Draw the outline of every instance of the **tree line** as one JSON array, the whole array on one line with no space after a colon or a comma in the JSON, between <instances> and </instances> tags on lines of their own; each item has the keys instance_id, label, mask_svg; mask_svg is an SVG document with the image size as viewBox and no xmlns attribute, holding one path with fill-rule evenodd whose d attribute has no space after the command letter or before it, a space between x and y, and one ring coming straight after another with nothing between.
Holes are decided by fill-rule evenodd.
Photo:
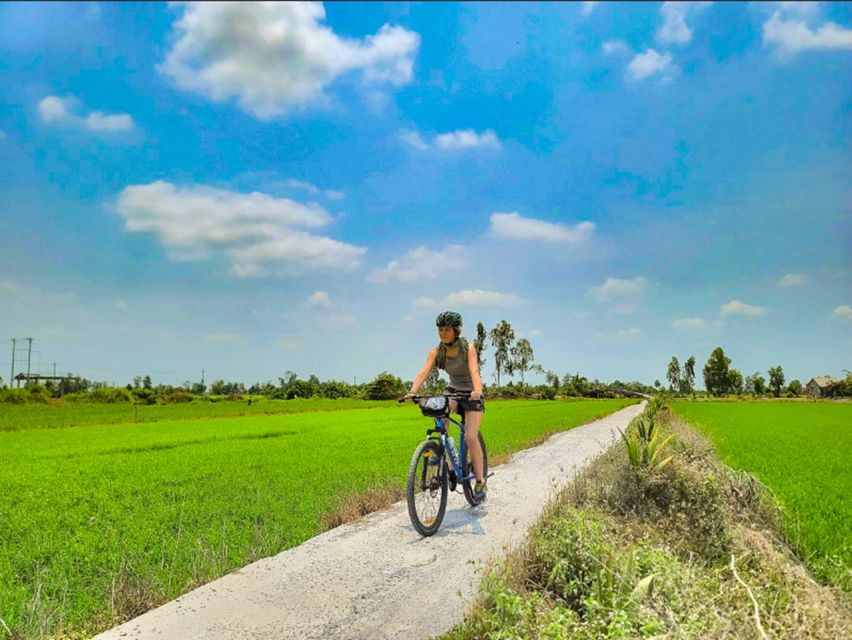
<instances>
[{"instance_id":1,"label":"tree line","mask_svg":"<svg viewBox=\"0 0 852 640\"><path fill-rule=\"evenodd\" d=\"M732 394L762 396L767 395L793 397L800 396L803 391L803 384L795 378L785 385L785 375L781 364L769 368L765 378L759 371L744 377L739 370L731 367L731 358L726 355L722 347L716 347L710 355L702 370L706 392L711 395L719 396ZM694 386L696 361L694 356L690 356L681 367L677 357L673 356L668 365L666 374L670 392L682 394L691 394L695 392ZM833 396L852 396L852 374L848 374L846 380L835 383L824 395ZM661 384L657 380L654 385L659 388Z\"/></svg>"}]
</instances>

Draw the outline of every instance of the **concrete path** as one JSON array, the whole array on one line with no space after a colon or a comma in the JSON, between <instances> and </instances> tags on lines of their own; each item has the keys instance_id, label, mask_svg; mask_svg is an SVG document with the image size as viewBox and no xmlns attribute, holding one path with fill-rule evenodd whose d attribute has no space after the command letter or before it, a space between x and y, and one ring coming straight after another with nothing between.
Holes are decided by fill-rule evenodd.
<instances>
[{"instance_id":1,"label":"concrete path","mask_svg":"<svg viewBox=\"0 0 852 640\"><path fill-rule=\"evenodd\" d=\"M459 622L476 595L485 562L521 542L547 503L587 462L605 450L642 408L645 403L627 408L597 421L554 436L542 445L517 453L512 462L493 469L487 502L477 508L470 508L461 494L451 492L445 518L437 535L422 539L410 524L405 501L367 517L364 522L344 525L270 558L263 559L199 588L96 637L102 640L156 639L163 640L308 639L375 640L395 638L410 640L440 635Z\"/></svg>"}]
</instances>

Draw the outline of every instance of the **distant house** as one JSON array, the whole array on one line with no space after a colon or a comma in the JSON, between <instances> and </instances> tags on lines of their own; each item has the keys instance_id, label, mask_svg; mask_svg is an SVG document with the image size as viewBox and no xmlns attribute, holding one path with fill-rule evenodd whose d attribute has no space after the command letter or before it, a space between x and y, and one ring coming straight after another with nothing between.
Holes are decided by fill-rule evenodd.
<instances>
[{"instance_id":1,"label":"distant house","mask_svg":"<svg viewBox=\"0 0 852 640\"><path fill-rule=\"evenodd\" d=\"M814 378L813 378L805 385L804 390L805 394L815 397L822 397L829 386L840 381L829 376L819 376Z\"/></svg>"}]
</instances>

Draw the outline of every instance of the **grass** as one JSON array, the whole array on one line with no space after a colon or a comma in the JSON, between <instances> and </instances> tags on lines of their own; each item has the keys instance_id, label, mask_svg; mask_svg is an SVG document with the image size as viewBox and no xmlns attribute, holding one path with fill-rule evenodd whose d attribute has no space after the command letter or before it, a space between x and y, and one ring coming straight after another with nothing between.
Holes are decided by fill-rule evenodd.
<instances>
[{"instance_id":1,"label":"grass","mask_svg":"<svg viewBox=\"0 0 852 640\"><path fill-rule=\"evenodd\" d=\"M356 495L400 491L411 452L430 424L414 407L383 406L378 409L163 421L153 423L92 425L55 429L37 428L39 420L29 422L32 428L0 434L0 581L0 618L18 635L29 638L69 630L91 632L104 629L249 562L299 544L336 523L334 514L346 509ZM482 430L492 451L501 452L522 448L545 433L569 429L633 403L629 400L574 401L490 401Z\"/></svg>"},{"instance_id":2,"label":"grass","mask_svg":"<svg viewBox=\"0 0 852 640\"><path fill-rule=\"evenodd\" d=\"M712 440L722 460L735 469L742 469L754 474L774 492L785 511L785 529L787 535L806 563L820 580L838 585L848 592L852 592L852 514L852 474L849 467L849 456L852 449L852 404L823 402L701 402L672 402L672 408Z\"/></svg>"},{"instance_id":3,"label":"grass","mask_svg":"<svg viewBox=\"0 0 852 640\"><path fill-rule=\"evenodd\" d=\"M157 405L135 405L131 403L104 404L58 400L45 404L0 404L0 431L11 431L44 428L57 428L86 425L111 424L228 417L271 415L317 411L333 411L397 406L393 401L374 401L358 399L328 399L320 398L281 400L254 397L251 405L245 400L240 401L222 400L216 401L200 400L184 403Z\"/></svg>"},{"instance_id":4,"label":"grass","mask_svg":"<svg viewBox=\"0 0 852 640\"><path fill-rule=\"evenodd\" d=\"M765 640L769 638L831 640L852 635L852 609L847 593L815 583L790 551L779 528L779 508L772 495L754 476L728 468L717 459L712 443L665 410L657 415L666 435L674 433L672 462L657 472L632 467L622 441L591 463L556 499L530 531L527 540L493 565L482 580L478 599L463 621L444 635L440 640L518 639L591 640L649 638Z\"/></svg>"}]
</instances>

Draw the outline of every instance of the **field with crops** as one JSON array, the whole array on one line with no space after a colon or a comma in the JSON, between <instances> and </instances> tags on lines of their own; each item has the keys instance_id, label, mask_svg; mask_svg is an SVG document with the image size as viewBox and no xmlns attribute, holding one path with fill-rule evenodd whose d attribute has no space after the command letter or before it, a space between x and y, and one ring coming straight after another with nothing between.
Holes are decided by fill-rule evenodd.
<instances>
[{"instance_id":1,"label":"field with crops","mask_svg":"<svg viewBox=\"0 0 852 640\"><path fill-rule=\"evenodd\" d=\"M0 636L11 631L24 637L38 637L58 629L99 630L261 557L273 554L321 533L323 519L350 495L377 487L401 489L412 451L430 423L414 406L378 402L373 408L329 411L330 407L303 405L301 412L250 416L163 418L156 422L92 424L92 414L71 414L64 423L52 408L12 407L17 417L2 416L10 407L0 407L0 421L7 429L0 438L0 588ZM545 433L569 429L633 403L627 400L537 401L490 401L483 426L491 457L527 446ZM127 413L128 406L100 407L93 413L109 423L109 410Z\"/></svg>"},{"instance_id":2,"label":"field with crops","mask_svg":"<svg viewBox=\"0 0 852 640\"><path fill-rule=\"evenodd\" d=\"M751 472L772 489L785 509L789 537L801 553L806 563L821 580L839 585L847 591L851 591L852 551L852 474L850 470L850 452L852 448L852 403L763 401L759 402L672 402L672 409L712 439L721 458L730 466Z\"/></svg>"}]
</instances>

